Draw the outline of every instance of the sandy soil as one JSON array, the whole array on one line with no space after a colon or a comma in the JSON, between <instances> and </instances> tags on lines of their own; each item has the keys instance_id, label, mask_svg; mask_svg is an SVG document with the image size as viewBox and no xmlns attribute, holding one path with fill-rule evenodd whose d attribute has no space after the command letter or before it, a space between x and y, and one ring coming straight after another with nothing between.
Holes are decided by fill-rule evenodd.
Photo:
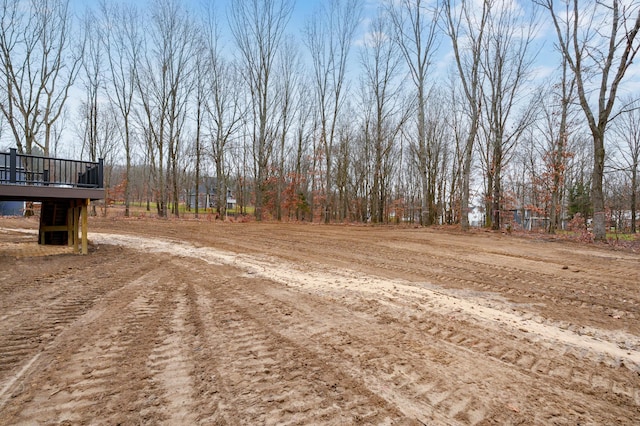
<instances>
[{"instance_id":1,"label":"sandy soil","mask_svg":"<svg viewBox=\"0 0 640 426\"><path fill-rule=\"evenodd\" d=\"M467 235L439 230L373 227L98 219L90 220L91 254L82 257L61 249L35 246L36 221L0 218L0 424L396 424L400 425L535 424L637 424L640 414L640 254L559 241L524 239L481 231Z\"/></svg>"}]
</instances>

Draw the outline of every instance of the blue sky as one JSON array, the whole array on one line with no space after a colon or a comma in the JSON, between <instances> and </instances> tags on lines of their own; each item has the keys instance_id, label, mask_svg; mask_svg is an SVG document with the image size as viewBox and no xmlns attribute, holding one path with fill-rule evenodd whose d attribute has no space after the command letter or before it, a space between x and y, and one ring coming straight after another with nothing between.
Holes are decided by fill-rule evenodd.
<instances>
[{"instance_id":1,"label":"blue sky","mask_svg":"<svg viewBox=\"0 0 640 426\"><path fill-rule=\"evenodd\" d=\"M296 37L301 37L301 31L303 30L305 23L325 0L296 0L294 10L290 20L287 32ZM234 1L243 1L241 0L185 0L194 12L204 6L213 4L215 8L221 28L221 34L224 39L224 44L230 44L232 42L227 23L227 10L229 5ZM363 0L363 22L359 31L361 37L366 30L365 26L368 18L374 16L379 6L383 0ZM78 14L82 14L86 7L98 9L99 0L70 0L71 6ZM135 2L140 8L154 0L139 0ZM118 2L127 2L122 0L115 0Z\"/></svg>"},{"instance_id":2,"label":"blue sky","mask_svg":"<svg viewBox=\"0 0 640 426\"><path fill-rule=\"evenodd\" d=\"M559 62L559 53L554 49L555 32L549 19L543 13L540 27L540 33L537 41L539 52L533 67L533 80L540 82L552 75L557 69ZM305 23L325 0L296 0L294 11L288 26L287 33L293 36L298 40L301 54L306 55L302 32ZM244 0L183 0L191 5L191 9L195 12L205 5L213 4L217 13L222 38L221 45L228 49L232 49L233 41L227 23L227 9L231 2ZM358 69L358 47L368 31L367 24L376 14L379 7L386 0L362 0L363 5L362 16L362 21L356 33L355 46L351 53L352 71ZM444 80L452 69L452 57L448 39L443 35L439 52L436 57L437 65L431 70L436 72L436 78ZM634 64L628 71L622 87L622 92L640 94L640 65ZM73 8L80 14L86 6L98 8L99 0L70 0ZM135 2L141 7L153 1L139 0ZM514 0L514 5L520 2ZM526 2L531 0L519 0Z\"/></svg>"}]
</instances>

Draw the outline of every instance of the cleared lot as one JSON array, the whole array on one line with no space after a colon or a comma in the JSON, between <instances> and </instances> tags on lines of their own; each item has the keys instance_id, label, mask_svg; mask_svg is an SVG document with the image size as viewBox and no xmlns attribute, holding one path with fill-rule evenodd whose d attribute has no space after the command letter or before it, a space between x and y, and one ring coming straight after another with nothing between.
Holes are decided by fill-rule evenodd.
<instances>
[{"instance_id":1,"label":"cleared lot","mask_svg":"<svg viewBox=\"0 0 640 426\"><path fill-rule=\"evenodd\" d=\"M2 218L0 228L0 423L193 424L634 424L640 415L640 255L558 241L527 240L480 231L469 235L437 230L277 224L224 224L207 222L95 219L90 225L91 254L85 257L65 254L26 257L36 222Z\"/></svg>"}]
</instances>

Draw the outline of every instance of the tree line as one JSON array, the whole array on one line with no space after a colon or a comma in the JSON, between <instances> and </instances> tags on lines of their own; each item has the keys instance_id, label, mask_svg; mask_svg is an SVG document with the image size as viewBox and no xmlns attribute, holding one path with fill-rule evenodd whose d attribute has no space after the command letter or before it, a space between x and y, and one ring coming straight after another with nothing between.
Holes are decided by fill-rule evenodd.
<instances>
[{"instance_id":1,"label":"tree line","mask_svg":"<svg viewBox=\"0 0 640 426\"><path fill-rule=\"evenodd\" d=\"M481 212L483 225L497 230L536 217L552 233L575 217L591 221L596 239L604 239L607 226L627 224L635 233L640 153L640 104L636 97L638 67L632 65L639 48L640 3L634 0L585 1L571 0L508 1L504 0L390 0L382 2L375 16L363 16L364 0L330 0L318 2L315 11L293 30L294 0L243 0L221 8L212 3L198 8L177 0L150 0L144 7L106 0L81 12L71 10L68 0L0 0L0 140L24 153L55 155L69 140L84 159L107 159L110 191L123 199L127 216L132 202L146 202L160 217L179 216L181 204L200 212L202 191L215 192L214 209L224 216L228 191L232 191L242 212L251 206L256 219L325 221L415 222L423 225L456 224L469 229L471 211Z\"/></svg>"}]
</instances>

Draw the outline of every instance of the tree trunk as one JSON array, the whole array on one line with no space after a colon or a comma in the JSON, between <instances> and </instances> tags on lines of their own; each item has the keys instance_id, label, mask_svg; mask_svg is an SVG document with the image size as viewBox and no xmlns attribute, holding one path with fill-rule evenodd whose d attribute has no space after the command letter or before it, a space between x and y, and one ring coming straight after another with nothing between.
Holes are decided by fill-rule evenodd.
<instances>
[{"instance_id":1,"label":"tree trunk","mask_svg":"<svg viewBox=\"0 0 640 426\"><path fill-rule=\"evenodd\" d=\"M492 230L500 230L501 226L501 205L500 201L501 195L501 181L500 170L498 169L495 174L493 181L492 201L491 205L492 211L492 219L491 226Z\"/></svg>"},{"instance_id":2,"label":"tree trunk","mask_svg":"<svg viewBox=\"0 0 640 426\"><path fill-rule=\"evenodd\" d=\"M549 215L549 224L548 233L555 234L556 232L558 221L558 211L560 203L558 183L554 175L553 187L551 197L551 203Z\"/></svg>"},{"instance_id":3,"label":"tree trunk","mask_svg":"<svg viewBox=\"0 0 640 426\"><path fill-rule=\"evenodd\" d=\"M287 116L285 112L283 115L283 126L282 133L280 141L280 155L278 167L278 176L276 188L276 220L280 222L282 219L282 212L283 194L285 182L285 163L284 156L286 137L286 122Z\"/></svg>"},{"instance_id":4,"label":"tree trunk","mask_svg":"<svg viewBox=\"0 0 640 426\"><path fill-rule=\"evenodd\" d=\"M469 206L470 190L470 180L473 144L475 137L469 136L465 147L462 177L462 182L460 206L460 222L462 230L466 231L470 229L469 216L470 210Z\"/></svg>"},{"instance_id":5,"label":"tree trunk","mask_svg":"<svg viewBox=\"0 0 640 426\"><path fill-rule=\"evenodd\" d=\"M557 146L553 153L552 168L553 178L552 185L550 210L549 215L550 219L548 232L555 235L559 220L559 215L558 215L561 203L561 189L563 173L564 153L564 141L565 137L562 122L560 128L560 133Z\"/></svg>"},{"instance_id":6,"label":"tree trunk","mask_svg":"<svg viewBox=\"0 0 640 426\"><path fill-rule=\"evenodd\" d=\"M636 234L636 226L637 204L637 196L638 178L637 173L638 175L638 165L639 164L635 163L632 168L631 191L631 233Z\"/></svg>"},{"instance_id":7,"label":"tree trunk","mask_svg":"<svg viewBox=\"0 0 640 426\"><path fill-rule=\"evenodd\" d=\"M489 170L487 174L487 180L485 190L485 197L484 201L485 213L485 228L491 228L492 224L493 217L492 210L492 201L493 179L493 171Z\"/></svg>"},{"instance_id":8,"label":"tree trunk","mask_svg":"<svg viewBox=\"0 0 640 426\"><path fill-rule=\"evenodd\" d=\"M494 146L494 152L493 156L494 166L493 174L492 199L491 207L492 219L491 226L492 230L500 230L501 226L501 174L503 151L503 146L502 137L498 135Z\"/></svg>"},{"instance_id":9,"label":"tree trunk","mask_svg":"<svg viewBox=\"0 0 640 426\"><path fill-rule=\"evenodd\" d=\"M434 161L432 157L429 162L428 202L428 220L427 224L430 226L436 224L438 215L438 209L436 201L437 171L437 166L436 161Z\"/></svg>"},{"instance_id":10,"label":"tree trunk","mask_svg":"<svg viewBox=\"0 0 640 426\"><path fill-rule=\"evenodd\" d=\"M130 194L131 190L130 188L131 166L131 153L129 140L128 119L125 123L125 145L126 165L125 188L124 187L125 207L125 217L130 217L130 200L131 196Z\"/></svg>"},{"instance_id":11,"label":"tree trunk","mask_svg":"<svg viewBox=\"0 0 640 426\"><path fill-rule=\"evenodd\" d=\"M303 196L301 185L302 168L303 146L303 141L304 135L299 129L297 137L297 146L295 166L295 170L293 188L293 196L296 197L296 211L295 215L297 220L301 220L301 216L302 214L299 201L302 194Z\"/></svg>"},{"instance_id":12,"label":"tree trunk","mask_svg":"<svg viewBox=\"0 0 640 426\"><path fill-rule=\"evenodd\" d=\"M326 177L325 186L324 213L324 224L330 224L330 213L332 208L331 203L331 163L332 155L331 151L332 147L326 143L325 146L326 172L325 179Z\"/></svg>"},{"instance_id":13,"label":"tree trunk","mask_svg":"<svg viewBox=\"0 0 640 426\"><path fill-rule=\"evenodd\" d=\"M426 162L423 162L421 157L421 167L424 170L421 170L422 190L421 211L420 224L423 226L427 226L429 223L429 196L428 173L426 165Z\"/></svg>"},{"instance_id":14,"label":"tree trunk","mask_svg":"<svg viewBox=\"0 0 640 426\"><path fill-rule=\"evenodd\" d=\"M428 224L428 213L429 208L428 201L428 177L427 164L426 131L425 105L424 86L422 80L419 80L418 89L418 133L420 172L423 196L422 196L420 224L424 226Z\"/></svg>"},{"instance_id":15,"label":"tree trunk","mask_svg":"<svg viewBox=\"0 0 640 426\"><path fill-rule=\"evenodd\" d=\"M591 194L593 206L593 234L596 241L606 241L606 219L604 203L603 183L605 154L604 143L604 132L598 133L594 132L594 165L593 169Z\"/></svg>"},{"instance_id":16,"label":"tree trunk","mask_svg":"<svg viewBox=\"0 0 640 426\"><path fill-rule=\"evenodd\" d=\"M194 199L195 216L194 216L197 220L199 217L199 191L200 187L199 183L200 179L200 125L198 124L196 140L196 153L195 176L195 201ZM199 123L199 117L198 120Z\"/></svg>"},{"instance_id":17,"label":"tree trunk","mask_svg":"<svg viewBox=\"0 0 640 426\"><path fill-rule=\"evenodd\" d=\"M255 188L255 215L256 221L262 221L263 217L263 210L264 182L265 178L264 174L265 170L260 164L258 167L258 172L256 177Z\"/></svg>"},{"instance_id":18,"label":"tree trunk","mask_svg":"<svg viewBox=\"0 0 640 426\"><path fill-rule=\"evenodd\" d=\"M216 161L216 210L219 216L219 218L224 220L224 216L226 215L226 196L227 188L225 180L225 176L222 162L222 158L217 158Z\"/></svg>"}]
</instances>

